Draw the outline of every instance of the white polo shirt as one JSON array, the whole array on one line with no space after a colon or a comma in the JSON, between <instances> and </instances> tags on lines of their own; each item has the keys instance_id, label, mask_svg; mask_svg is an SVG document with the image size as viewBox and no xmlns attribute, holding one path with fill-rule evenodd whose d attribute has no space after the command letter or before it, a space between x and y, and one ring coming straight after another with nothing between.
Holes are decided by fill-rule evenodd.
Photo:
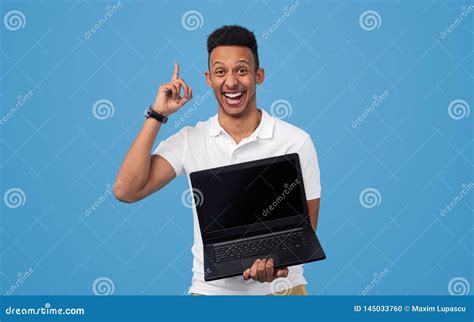
<instances>
[{"instance_id":1,"label":"white polo shirt","mask_svg":"<svg viewBox=\"0 0 474 322\"><path fill-rule=\"evenodd\" d=\"M320 172L315 148L309 135L304 131L291 124L270 115L261 108L262 113L261 122L253 133L237 145L233 139L219 124L217 114L211 117L206 121L197 123L195 127L186 126L177 133L160 143L154 152L167 160L173 167L177 175L187 175L189 188L192 189L189 177L190 173L195 171L292 153L299 153L306 196L308 200L320 198ZM263 295L307 283L303 275L303 265L290 266L288 278L279 278L270 283L261 283L253 280L245 281L242 276L227 278L208 282L204 282L203 251L203 246L197 214L193 205L194 231L194 244L191 250L194 256L192 285L189 292L210 295Z\"/></svg>"}]
</instances>

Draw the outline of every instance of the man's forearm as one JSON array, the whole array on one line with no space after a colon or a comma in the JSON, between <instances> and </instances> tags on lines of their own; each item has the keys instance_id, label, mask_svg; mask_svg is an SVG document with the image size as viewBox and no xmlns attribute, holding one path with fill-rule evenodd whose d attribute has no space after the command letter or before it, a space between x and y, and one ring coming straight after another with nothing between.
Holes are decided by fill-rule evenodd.
<instances>
[{"instance_id":1,"label":"man's forearm","mask_svg":"<svg viewBox=\"0 0 474 322\"><path fill-rule=\"evenodd\" d=\"M146 183L149 176L150 169L151 151L154 142L161 127L161 123L154 119L148 117L145 121L143 126L134 142L128 152L122 164L117 177L117 190L128 191L139 191Z\"/></svg>"},{"instance_id":2,"label":"man's forearm","mask_svg":"<svg viewBox=\"0 0 474 322\"><path fill-rule=\"evenodd\" d=\"M151 150L162 124L160 119L155 119L151 112L155 112L163 116L167 117L178 110L182 106L192 99L192 90L183 80L179 78L179 66L175 63L171 81L160 86L149 116L146 120L140 132L126 155L118 173L114 189L114 193L118 200L128 202L132 202L140 199L162 186L174 178L175 174L170 165L161 173L157 173L154 160L161 160L151 157ZM156 174L150 182L150 175ZM184 92L184 96L180 96L181 90Z\"/></svg>"}]
</instances>

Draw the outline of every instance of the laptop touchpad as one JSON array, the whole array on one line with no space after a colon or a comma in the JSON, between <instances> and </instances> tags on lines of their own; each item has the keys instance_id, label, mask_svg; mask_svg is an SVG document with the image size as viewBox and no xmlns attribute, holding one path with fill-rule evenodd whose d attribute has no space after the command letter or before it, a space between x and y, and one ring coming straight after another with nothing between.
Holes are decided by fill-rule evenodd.
<instances>
[{"instance_id":1,"label":"laptop touchpad","mask_svg":"<svg viewBox=\"0 0 474 322\"><path fill-rule=\"evenodd\" d=\"M273 252L273 253L259 255L251 257L243 258L241 261L243 271L244 271L249 268L251 268L254 263L257 259L268 259L272 258L274 262L274 265L278 265L280 262L279 258L277 254L278 253Z\"/></svg>"}]
</instances>

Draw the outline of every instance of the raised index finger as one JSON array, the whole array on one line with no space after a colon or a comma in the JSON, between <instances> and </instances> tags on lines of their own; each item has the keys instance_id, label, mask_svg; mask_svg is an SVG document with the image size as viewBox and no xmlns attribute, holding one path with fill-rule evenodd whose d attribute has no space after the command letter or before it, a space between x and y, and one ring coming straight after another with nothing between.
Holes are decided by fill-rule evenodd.
<instances>
[{"instance_id":1,"label":"raised index finger","mask_svg":"<svg viewBox=\"0 0 474 322\"><path fill-rule=\"evenodd\" d=\"M174 65L174 69L172 77L172 81L179 79L179 66L176 62Z\"/></svg>"}]
</instances>

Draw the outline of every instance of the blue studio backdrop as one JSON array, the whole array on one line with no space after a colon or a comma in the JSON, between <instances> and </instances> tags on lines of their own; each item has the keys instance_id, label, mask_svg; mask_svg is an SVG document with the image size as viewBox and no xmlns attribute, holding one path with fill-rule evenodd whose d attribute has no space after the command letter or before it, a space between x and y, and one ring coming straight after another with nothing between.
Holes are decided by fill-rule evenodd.
<instances>
[{"instance_id":1,"label":"blue studio backdrop","mask_svg":"<svg viewBox=\"0 0 474 322\"><path fill-rule=\"evenodd\" d=\"M180 63L181 75L193 89L194 99L174 114L160 132L155 145L185 126L191 126L217 113L216 102L203 77L207 67L206 36L223 24L240 24L256 32L261 64L267 73L264 84L258 87L257 106L309 132L317 149L321 171L322 194L318 234L328 256L325 261L305 265L305 275L311 295L472 295L473 269L473 114L473 29L474 3L467 1L165 1L1 1L0 94L0 212L0 292L5 295L186 295L192 279L192 210L186 202L187 179L180 176L162 190L135 204L119 203L110 192L121 161L142 126L144 109L153 101L159 85L170 80L174 61Z\"/></svg>"}]
</instances>

